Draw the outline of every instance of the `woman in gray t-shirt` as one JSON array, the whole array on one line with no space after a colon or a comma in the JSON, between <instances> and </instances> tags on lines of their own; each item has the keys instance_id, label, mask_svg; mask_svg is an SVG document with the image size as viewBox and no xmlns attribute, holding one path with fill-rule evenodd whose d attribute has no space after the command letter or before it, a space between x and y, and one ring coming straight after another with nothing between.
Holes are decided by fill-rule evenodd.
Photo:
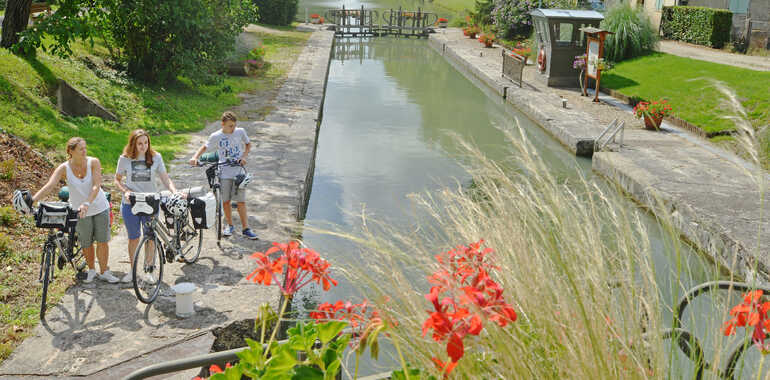
<instances>
[{"instance_id":1,"label":"woman in gray t-shirt","mask_svg":"<svg viewBox=\"0 0 770 380\"><path fill-rule=\"evenodd\" d=\"M169 191L176 193L177 191L167 172L161 155L152 149L149 135L142 128L130 132L128 143L118 161L115 179L116 184L123 194L121 212L128 235L128 247L130 262L133 266L133 258L145 221L148 217L135 216L131 209L129 197L132 192L144 193L149 192L157 192L156 179L160 179ZM132 273L130 270L121 281L127 283L132 281ZM148 242L146 249L154 249L154 245Z\"/></svg>"}]
</instances>

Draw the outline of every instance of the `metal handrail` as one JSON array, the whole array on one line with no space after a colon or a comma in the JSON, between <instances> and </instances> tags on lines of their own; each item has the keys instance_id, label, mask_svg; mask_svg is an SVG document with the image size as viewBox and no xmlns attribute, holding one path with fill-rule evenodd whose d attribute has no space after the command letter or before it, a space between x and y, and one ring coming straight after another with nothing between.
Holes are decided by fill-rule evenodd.
<instances>
[{"instance_id":1,"label":"metal handrail","mask_svg":"<svg viewBox=\"0 0 770 380\"><path fill-rule=\"evenodd\" d=\"M594 145L594 151L601 151L605 147L611 142L616 142L615 139L619 131L621 133L619 145L623 147L624 131L625 122L614 119L604 130L596 139ZM608 135L607 140L603 143L601 143L602 138L606 135Z\"/></svg>"}]
</instances>

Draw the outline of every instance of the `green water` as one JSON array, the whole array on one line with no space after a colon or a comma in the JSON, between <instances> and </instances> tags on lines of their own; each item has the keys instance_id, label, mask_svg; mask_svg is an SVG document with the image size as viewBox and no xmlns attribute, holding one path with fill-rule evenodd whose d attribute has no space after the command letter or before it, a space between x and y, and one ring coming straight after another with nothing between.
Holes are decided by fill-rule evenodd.
<instances>
[{"instance_id":1,"label":"green water","mask_svg":"<svg viewBox=\"0 0 770 380\"><path fill-rule=\"evenodd\" d=\"M470 183L470 177L459 164L463 161L451 135L458 135L480 147L490 158L501 160L509 158L509 147L501 129L511 129L518 120L538 153L556 176L568 180L579 175L592 176L590 159L577 158L531 121L482 86L463 76L422 40L390 38L336 39L329 75L322 123L319 135L314 179L306 220L307 225L335 224L349 231L356 231L361 227L358 215L364 210L372 217L396 225L407 226L420 220L406 197L410 194L436 190L444 186ZM669 252L673 243L661 234L655 219L649 215L644 219L649 228L655 268L663 299L670 305L689 287L716 278L714 267L685 245L679 257ZM354 263L360 253L338 238L306 232L303 237L306 244L320 252L332 263ZM325 293L315 289L304 293L295 304L300 308L312 308L320 302L333 302L340 299L361 300L354 287L339 274L340 285ZM722 315L712 312L709 298L701 298L686 314L701 317L696 325L707 332L697 335L704 340L718 328ZM364 374L379 371L375 363L362 363ZM687 371L690 362L682 356L676 363ZM596 179L609 193L613 191L600 179ZM629 200L625 206L636 209L636 204ZM662 311L670 321L671 309ZM394 364L386 361L379 364L386 367ZM701 318L705 313L717 318Z\"/></svg>"}]
</instances>

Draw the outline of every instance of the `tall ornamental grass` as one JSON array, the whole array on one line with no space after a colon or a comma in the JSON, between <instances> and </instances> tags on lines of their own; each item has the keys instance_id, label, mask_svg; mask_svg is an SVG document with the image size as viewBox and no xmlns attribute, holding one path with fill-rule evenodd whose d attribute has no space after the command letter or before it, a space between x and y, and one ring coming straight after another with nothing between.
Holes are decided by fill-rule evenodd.
<instances>
[{"instance_id":1,"label":"tall ornamental grass","mask_svg":"<svg viewBox=\"0 0 770 380\"><path fill-rule=\"evenodd\" d=\"M632 7L628 1L621 1L608 10L601 24L602 28L614 33L609 35L606 40L604 54L606 59L616 62L640 56L654 49L658 41L658 35L642 7Z\"/></svg>"},{"instance_id":2,"label":"tall ornamental grass","mask_svg":"<svg viewBox=\"0 0 770 380\"><path fill-rule=\"evenodd\" d=\"M483 246L494 249L489 260L497 267L491 274L504 290L505 300L512 305L518 315L517 321L504 327L485 321L485 328L478 336L466 337L464 355L452 372L452 378L590 379L641 378L662 374L668 359L660 335L644 333L661 330L661 302L654 278L649 241L638 210L620 205L618 197L606 195L602 189L584 179L571 183L556 179L527 142L523 134L508 137L518 151L510 166L499 165L468 144L470 170L474 180L472 188L460 186L431 195L416 196L415 200L434 220L423 223L419 229L407 233L365 220L363 225L368 227L363 237L346 236L361 245L361 259L345 271L382 312L398 322L389 335L406 349L410 365L426 369L437 368L431 358L446 358L445 346L432 340L430 333L420 335L430 307L425 295L430 286L425 279L440 268L434 256L457 245L485 239ZM456 289L455 299L462 299L462 289Z\"/></svg>"}]
</instances>

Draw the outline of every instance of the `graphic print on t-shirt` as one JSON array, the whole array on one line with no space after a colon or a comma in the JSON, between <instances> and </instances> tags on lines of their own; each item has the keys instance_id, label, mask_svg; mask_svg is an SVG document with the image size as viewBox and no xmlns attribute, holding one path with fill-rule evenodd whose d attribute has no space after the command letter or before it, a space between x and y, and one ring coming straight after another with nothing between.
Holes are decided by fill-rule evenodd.
<instances>
[{"instance_id":1,"label":"graphic print on t-shirt","mask_svg":"<svg viewBox=\"0 0 770 380\"><path fill-rule=\"evenodd\" d=\"M228 137L223 137L219 142L219 148L220 154L225 160L232 159L239 159L241 155L240 147L239 144L231 144Z\"/></svg>"},{"instance_id":2,"label":"graphic print on t-shirt","mask_svg":"<svg viewBox=\"0 0 770 380\"><path fill-rule=\"evenodd\" d=\"M151 182L151 170L147 166L145 161L137 160L131 162L131 182Z\"/></svg>"}]
</instances>

